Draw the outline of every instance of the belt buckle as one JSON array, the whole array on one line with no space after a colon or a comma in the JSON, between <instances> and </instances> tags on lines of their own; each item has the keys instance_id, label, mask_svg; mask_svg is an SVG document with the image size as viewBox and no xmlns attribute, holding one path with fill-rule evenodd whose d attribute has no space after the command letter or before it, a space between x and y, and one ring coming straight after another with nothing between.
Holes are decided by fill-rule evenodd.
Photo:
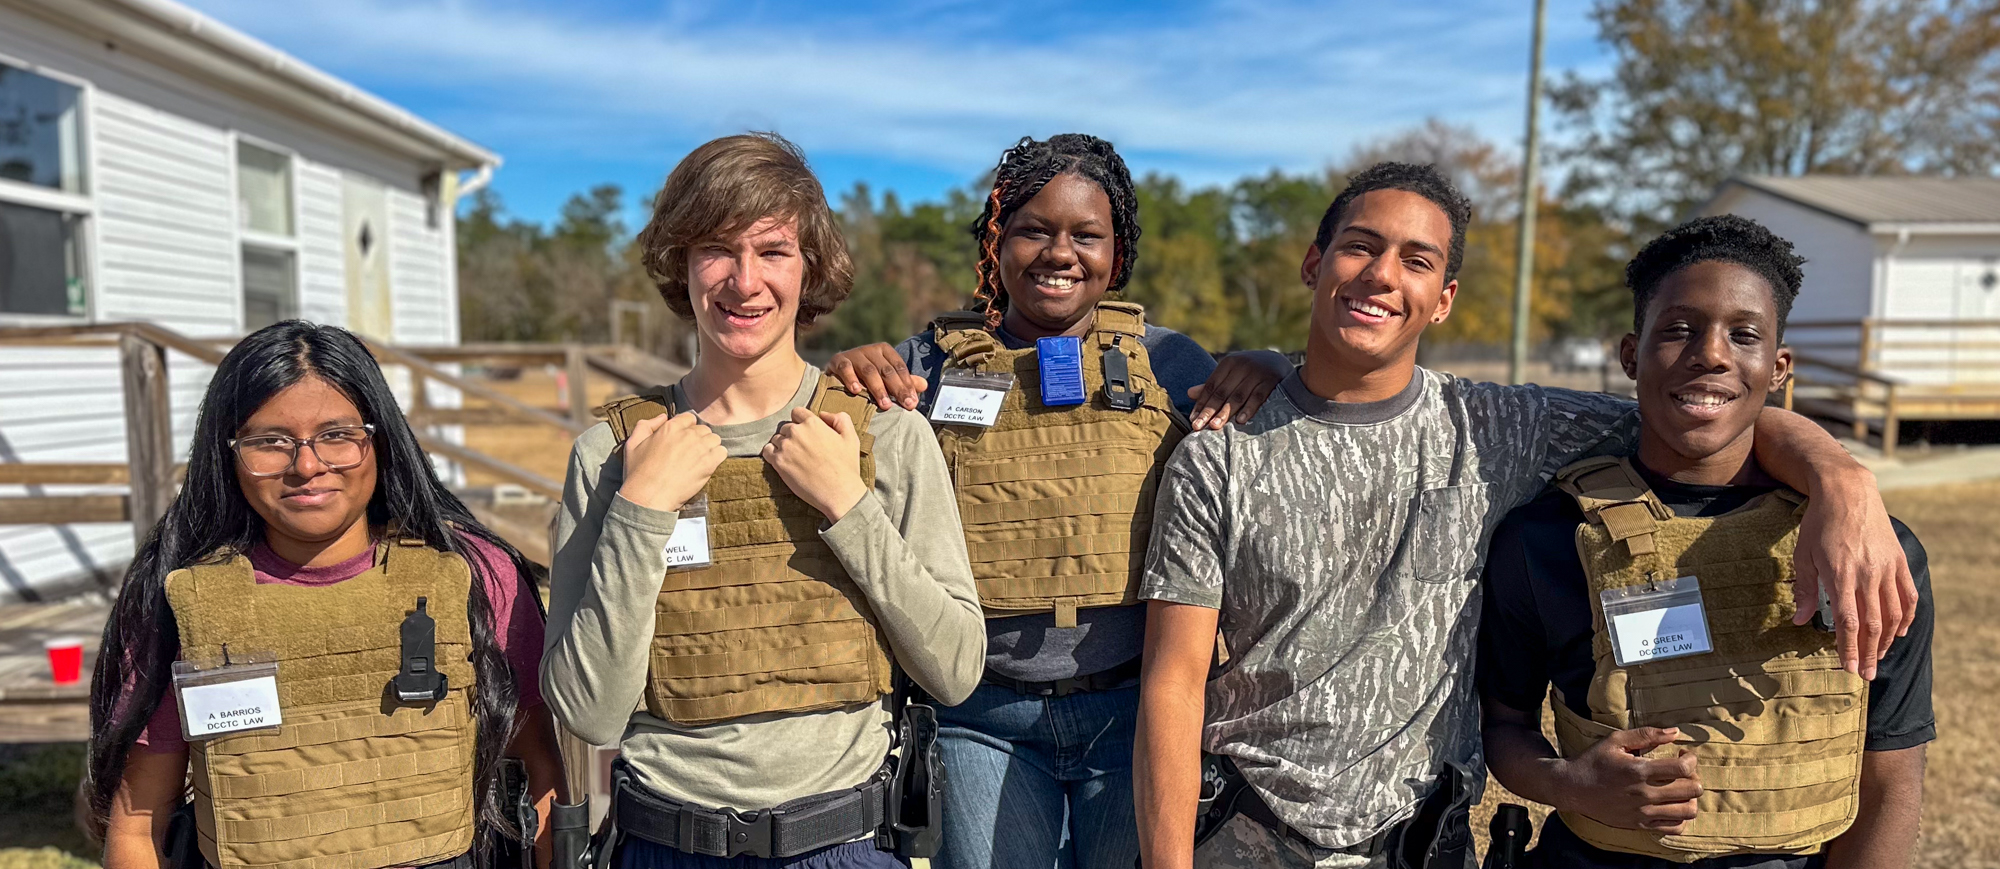
<instances>
[{"instance_id":1,"label":"belt buckle","mask_svg":"<svg viewBox=\"0 0 2000 869\"><path fill-rule=\"evenodd\" d=\"M769 810L753 811L746 814L732 809L724 809L720 811L726 822L727 832L726 853L720 856L731 858L746 854L761 858L770 858L778 855L773 854L773 812Z\"/></svg>"}]
</instances>

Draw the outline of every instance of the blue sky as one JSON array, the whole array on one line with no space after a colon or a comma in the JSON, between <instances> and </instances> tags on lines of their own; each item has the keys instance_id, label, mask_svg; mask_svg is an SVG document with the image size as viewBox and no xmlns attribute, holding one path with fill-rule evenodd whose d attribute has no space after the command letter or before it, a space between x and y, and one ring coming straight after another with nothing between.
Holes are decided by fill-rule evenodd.
<instances>
[{"instance_id":1,"label":"blue sky","mask_svg":"<svg viewBox=\"0 0 2000 869\"><path fill-rule=\"evenodd\" d=\"M702 140L747 129L775 129L804 146L831 195L860 182L922 200L974 181L1018 136L1087 131L1114 140L1136 173L1161 170L1202 186L1268 170L1309 171L1340 160L1356 145L1437 117L1519 146L1532 8L1531 0L1187 2L1111 4L929 0L914 3L612 0L294 0L188 0L198 9L500 153L505 161L493 184L512 214L551 221L567 196L601 182L619 183L633 200L648 199L676 160ZM1596 71L1608 65L1583 0L1550 0L1548 68Z\"/></svg>"}]
</instances>

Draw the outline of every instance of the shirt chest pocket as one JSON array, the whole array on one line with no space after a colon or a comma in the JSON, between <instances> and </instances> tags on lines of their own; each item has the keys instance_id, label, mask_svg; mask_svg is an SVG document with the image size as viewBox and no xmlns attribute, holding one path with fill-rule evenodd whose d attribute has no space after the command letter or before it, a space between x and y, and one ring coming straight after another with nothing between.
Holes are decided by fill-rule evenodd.
<instances>
[{"instance_id":1,"label":"shirt chest pocket","mask_svg":"<svg viewBox=\"0 0 2000 869\"><path fill-rule=\"evenodd\" d=\"M1474 581L1484 543L1486 520L1491 507L1492 483L1477 483L1422 491L1414 499L1402 546L1401 572L1419 582L1440 584L1459 580Z\"/></svg>"}]
</instances>

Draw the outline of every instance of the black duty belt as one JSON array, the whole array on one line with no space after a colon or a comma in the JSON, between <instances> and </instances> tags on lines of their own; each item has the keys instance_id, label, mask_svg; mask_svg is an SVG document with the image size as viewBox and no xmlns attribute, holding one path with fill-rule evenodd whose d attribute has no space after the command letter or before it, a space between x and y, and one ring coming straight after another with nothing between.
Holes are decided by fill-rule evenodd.
<instances>
[{"instance_id":1,"label":"black duty belt","mask_svg":"<svg viewBox=\"0 0 2000 869\"><path fill-rule=\"evenodd\" d=\"M1039 682L1014 679L987 671L982 678L984 682L1008 688L1020 694L1031 696L1060 697L1078 693L1112 690L1125 687L1139 678L1142 665L1141 659L1135 658L1111 669L1079 677Z\"/></svg>"},{"instance_id":2,"label":"black duty belt","mask_svg":"<svg viewBox=\"0 0 2000 869\"><path fill-rule=\"evenodd\" d=\"M1369 858L1387 855L1391 869L1429 869L1466 866L1470 847L1469 812L1475 784L1466 769L1458 764L1447 762L1431 792L1419 802L1415 816L1397 823L1359 843L1335 850ZM1220 830L1230 817L1240 814L1263 826L1282 838L1307 846L1309 851L1325 849L1277 817L1271 807L1246 783L1230 758L1203 754L1203 803L1197 818L1196 847Z\"/></svg>"},{"instance_id":3,"label":"black duty belt","mask_svg":"<svg viewBox=\"0 0 2000 869\"><path fill-rule=\"evenodd\" d=\"M852 788L800 798L769 809L746 811L701 808L654 795L632 782L629 774L616 776L613 811L618 832L688 853L727 858L748 855L764 858L789 858L822 848L874 836L882 825L886 790L886 774L880 771L865 784Z\"/></svg>"}]
</instances>

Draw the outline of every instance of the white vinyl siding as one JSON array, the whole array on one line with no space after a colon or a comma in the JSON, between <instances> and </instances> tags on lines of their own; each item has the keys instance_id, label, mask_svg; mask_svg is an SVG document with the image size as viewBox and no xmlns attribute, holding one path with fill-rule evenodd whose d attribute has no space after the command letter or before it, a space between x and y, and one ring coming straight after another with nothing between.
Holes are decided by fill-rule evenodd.
<instances>
[{"instance_id":1,"label":"white vinyl siding","mask_svg":"<svg viewBox=\"0 0 2000 869\"><path fill-rule=\"evenodd\" d=\"M347 292L344 280L344 256L342 246L342 196L339 171L299 159L299 284L301 317L319 323L346 324Z\"/></svg>"},{"instance_id":2,"label":"white vinyl siding","mask_svg":"<svg viewBox=\"0 0 2000 869\"><path fill-rule=\"evenodd\" d=\"M101 320L146 319L199 337L232 334L239 328L238 255L232 216L231 151L227 134L102 91L94 102L98 152L95 190L99 267L97 317Z\"/></svg>"},{"instance_id":3,"label":"white vinyl siding","mask_svg":"<svg viewBox=\"0 0 2000 869\"><path fill-rule=\"evenodd\" d=\"M412 344L443 344L452 334L449 323L456 313L448 310L449 296L445 282L446 270L443 232L429 225L425 199L415 194L392 188L388 190L389 250L390 279L393 295L393 334L396 342Z\"/></svg>"}]
</instances>

